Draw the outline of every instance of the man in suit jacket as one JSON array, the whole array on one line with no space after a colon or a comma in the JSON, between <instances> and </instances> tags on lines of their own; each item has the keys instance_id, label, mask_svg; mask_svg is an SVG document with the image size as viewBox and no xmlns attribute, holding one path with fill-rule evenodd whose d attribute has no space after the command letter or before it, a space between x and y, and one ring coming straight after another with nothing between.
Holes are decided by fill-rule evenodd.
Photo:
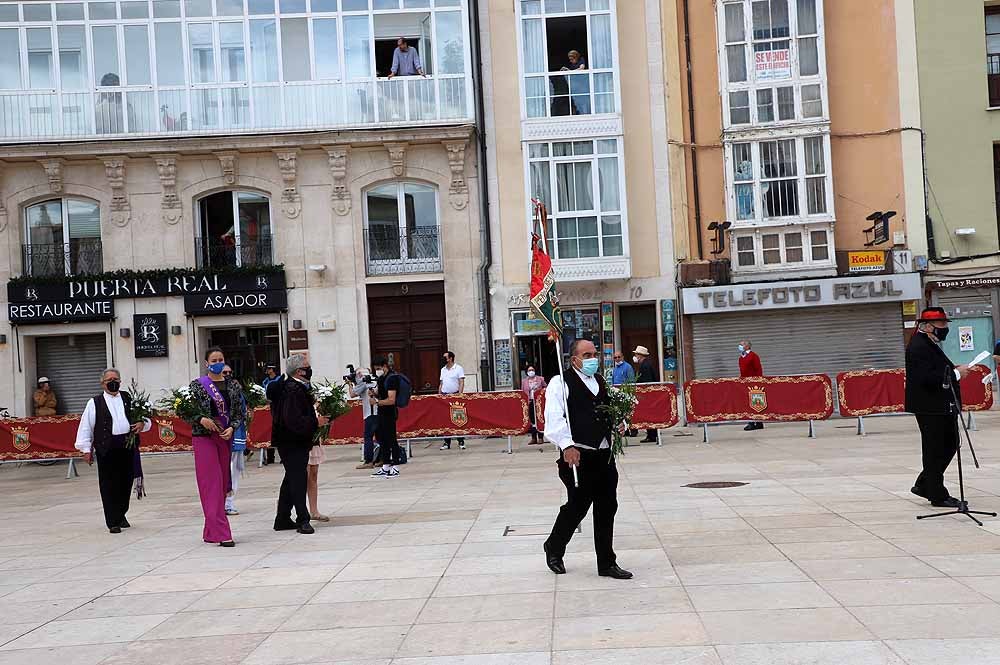
<instances>
[{"instance_id":1,"label":"man in suit jacket","mask_svg":"<svg viewBox=\"0 0 1000 665\"><path fill-rule=\"evenodd\" d=\"M633 360L636 365L636 383L640 384L645 383L653 383L658 381L656 369L650 359L647 347L639 345L633 352ZM646 432L646 437L639 442L641 443L658 443L657 430L649 428Z\"/></svg>"},{"instance_id":2,"label":"man in suit jacket","mask_svg":"<svg viewBox=\"0 0 1000 665\"><path fill-rule=\"evenodd\" d=\"M915 415L921 433L923 469L911 490L912 493L927 499L936 507L958 507L959 501L951 496L944 484L944 474L959 445L959 430L958 423L961 401L959 381L970 372L966 365L957 366L950 361L940 346L949 333L949 318L942 307L924 309L917 321L917 329L906 350L906 375L905 410Z\"/></svg>"}]
</instances>

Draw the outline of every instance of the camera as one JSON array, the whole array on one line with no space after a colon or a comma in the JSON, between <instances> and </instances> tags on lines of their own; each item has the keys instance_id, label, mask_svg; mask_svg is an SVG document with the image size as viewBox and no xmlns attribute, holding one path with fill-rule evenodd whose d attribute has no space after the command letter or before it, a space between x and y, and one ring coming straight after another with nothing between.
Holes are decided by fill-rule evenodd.
<instances>
[{"instance_id":1,"label":"camera","mask_svg":"<svg viewBox=\"0 0 1000 665\"><path fill-rule=\"evenodd\" d=\"M356 379L356 372L355 368L351 363L345 367L348 371L348 374L345 374L342 378L344 382L350 383L354 383Z\"/></svg>"}]
</instances>

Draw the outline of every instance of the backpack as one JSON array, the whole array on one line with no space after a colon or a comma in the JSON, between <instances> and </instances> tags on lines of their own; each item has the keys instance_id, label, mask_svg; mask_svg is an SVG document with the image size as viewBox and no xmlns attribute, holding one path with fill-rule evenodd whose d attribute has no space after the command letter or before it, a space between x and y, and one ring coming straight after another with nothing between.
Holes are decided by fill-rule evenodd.
<instances>
[{"instance_id":1,"label":"backpack","mask_svg":"<svg viewBox=\"0 0 1000 665\"><path fill-rule=\"evenodd\" d=\"M408 377L400 373L396 373L398 380L398 387L396 393L396 402L395 404L397 408L404 408L409 405L412 394L412 385Z\"/></svg>"}]
</instances>

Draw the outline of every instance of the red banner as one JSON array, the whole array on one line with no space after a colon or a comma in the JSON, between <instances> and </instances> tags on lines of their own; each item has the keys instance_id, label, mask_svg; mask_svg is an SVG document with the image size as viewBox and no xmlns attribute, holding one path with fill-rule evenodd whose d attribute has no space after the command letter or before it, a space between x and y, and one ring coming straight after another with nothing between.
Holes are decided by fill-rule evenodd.
<instances>
[{"instance_id":1,"label":"red banner","mask_svg":"<svg viewBox=\"0 0 1000 665\"><path fill-rule=\"evenodd\" d=\"M684 384L686 408L689 422L707 423L739 420L778 421L826 420L833 412L833 383L827 375L813 375L709 379L688 381Z\"/></svg>"},{"instance_id":2,"label":"red banner","mask_svg":"<svg viewBox=\"0 0 1000 665\"><path fill-rule=\"evenodd\" d=\"M677 389L675 384L649 384L636 386L636 394L639 400L630 426L636 429L665 429L676 425L679 421L679 414L677 404ZM545 393L544 389L535 394L535 408L537 427L539 431L544 431L544 415Z\"/></svg>"},{"instance_id":3,"label":"red banner","mask_svg":"<svg viewBox=\"0 0 1000 665\"><path fill-rule=\"evenodd\" d=\"M847 417L855 417L881 413L904 413L905 387L905 372L902 368L891 370L861 370L842 373L837 376L840 415ZM981 365L976 365L971 369L969 374L960 384L964 411L977 411L988 410L992 407L994 398L991 384L983 384L982 379L990 373L989 369Z\"/></svg>"}]
</instances>

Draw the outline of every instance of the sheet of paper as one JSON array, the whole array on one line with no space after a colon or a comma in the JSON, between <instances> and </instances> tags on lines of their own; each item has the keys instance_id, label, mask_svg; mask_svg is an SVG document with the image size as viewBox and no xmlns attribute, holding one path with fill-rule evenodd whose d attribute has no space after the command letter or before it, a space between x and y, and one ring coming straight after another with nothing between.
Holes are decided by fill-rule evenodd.
<instances>
[{"instance_id":1,"label":"sheet of paper","mask_svg":"<svg viewBox=\"0 0 1000 665\"><path fill-rule=\"evenodd\" d=\"M990 357L991 355L989 351L983 351L974 358L975 359L968 364L970 368L975 365L980 364L986 359Z\"/></svg>"},{"instance_id":2,"label":"sheet of paper","mask_svg":"<svg viewBox=\"0 0 1000 665\"><path fill-rule=\"evenodd\" d=\"M983 377L982 382L985 386L986 385L990 384L993 380L995 376L995 372L993 372Z\"/></svg>"}]
</instances>

